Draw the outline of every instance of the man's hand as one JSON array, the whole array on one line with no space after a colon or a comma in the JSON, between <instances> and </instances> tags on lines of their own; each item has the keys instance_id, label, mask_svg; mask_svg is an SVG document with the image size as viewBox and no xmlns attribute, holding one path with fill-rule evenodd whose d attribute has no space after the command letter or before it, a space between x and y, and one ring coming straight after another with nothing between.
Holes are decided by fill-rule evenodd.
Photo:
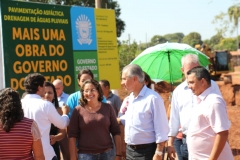
<instances>
[{"instance_id":1,"label":"man's hand","mask_svg":"<svg viewBox=\"0 0 240 160\"><path fill-rule=\"evenodd\" d=\"M119 125L122 125L121 122L120 118L117 118L117 121Z\"/></svg>"},{"instance_id":2,"label":"man's hand","mask_svg":"<svg viewBox=\"0 0 240 160\"><path fill-rule=\"evenodd\" d=\"M174 160L176 157L176 153L175 149L173 145L168 145L167 149L168 157L170 160Z\"/></svg>"},{"instance_id":3,"label":"man's hand","mask_svg":"<svg viewBox=\"0 0 240 160\"><path fill-rule=\"evenodd\" d=\"M153 158L153 160L162 160L162 156L160 156L156 154L155 154Z\"/></svg>"},{"instance_id":4,"label":"man's hand","mask_svg":"<svg viewBox=\"0 0 240 160\"><path fill-rule=\"evenodd\" d=\"M215 138L214 144L210 155L209 160L217 160L223 149L227 141L228 135L228 130L225 131L219 132L218 132Z\"/></svg>"}]
</instances>

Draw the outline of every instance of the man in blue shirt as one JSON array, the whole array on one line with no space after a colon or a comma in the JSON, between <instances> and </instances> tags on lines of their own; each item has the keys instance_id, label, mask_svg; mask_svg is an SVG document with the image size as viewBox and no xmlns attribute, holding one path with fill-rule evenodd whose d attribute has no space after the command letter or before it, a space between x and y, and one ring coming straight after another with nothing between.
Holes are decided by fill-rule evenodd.
<instances>
[{"instance_id":1,"label":"man in blue shirt","mask_svg":"<svg viewBox=\"0 0 240 160\"><path fill-rule=\"evenodd\" d=\"M121 100L117 95L113 94L111 90L110 89L110 84L108 80L100 80L99 83L102 89L103 93L107 100L107 103L111 104L115 111L116 115L117 117L118 115L118 113L122 104L122 101Z\"/></svg>"},{"instance_id":2,"label":"man in blue shirt","mask_svg":"<svg viewBox=\"0 0 240 160\"><path fill-rule=\"evenodd\" d=\"M67 100L69 96L69 95L64 92L63 93L64 88L63 83L60 79L57 79L53 81L53 84L55 88L57 94L59 106L61 107L66 104ZM60 141L59 142L60 147L63 157L63 159L66 160L70 159L70 157L68 141L67 135Z\"/></svg>"},{"instance_id":3,"label":"man in blue shirt","mask_svg":"<svg viewBox=\"0 0 240 160\"><path fill-rule=\"evenodd\" d=\"M163 100L158 93L148 88L144 84L144 74L142 70L139 66L134 64L131 64L123 68L122 75L122 80L121 84L130 92L132 92L129 97L129 102L127 110L124 115L120 118L122 123L125 124L125 142L127 143L126 152L127 159L131 160L136 159L145 159L162 160L162 153L165 142L168 138L169 127Z\"/></svg>"},{"instance_id":4,"label":"man in blue shirt","mask_svg":"<svg viewBox=\"0 0 240 160\"><path fill-rule=\"evenodd\" d=\"M69 96L70 95L66 94L63 90L64 90L63 82L59 79L57 79L53 81L53 84L56 90L57 95L59 104L60 108L61 107L65 104L66 104L67 100Z\"/></svg>"}]
</instances>

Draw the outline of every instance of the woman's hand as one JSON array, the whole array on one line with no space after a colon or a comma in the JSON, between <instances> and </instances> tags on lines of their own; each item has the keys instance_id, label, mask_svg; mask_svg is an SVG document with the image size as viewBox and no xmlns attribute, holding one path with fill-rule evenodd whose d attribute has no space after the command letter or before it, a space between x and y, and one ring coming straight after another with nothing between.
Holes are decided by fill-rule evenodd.
<instances>
[{"instance_id":1,"label":"woman's hand","mask_svg":"<svg viewBox=\"0 0 240 160\"><path fill-rule=\"evenodd\" d=\"M50 144L52 145L56 143L57 139L55 136L56 135L50 135Z\"/></svg>"},{"instance_id":2,"label":"woman's hand","mask_svg":"<svg viewBox=\"0 0 240 160\"><path fill-rule=\"evenodd\" d=\"M56 143L56 141L60 141L61 140L65 137L66 133L66 130L64 129L58 129L58 134L56 135L50 135L50 144L52 145Z\"/></svg>"}]
</instances>

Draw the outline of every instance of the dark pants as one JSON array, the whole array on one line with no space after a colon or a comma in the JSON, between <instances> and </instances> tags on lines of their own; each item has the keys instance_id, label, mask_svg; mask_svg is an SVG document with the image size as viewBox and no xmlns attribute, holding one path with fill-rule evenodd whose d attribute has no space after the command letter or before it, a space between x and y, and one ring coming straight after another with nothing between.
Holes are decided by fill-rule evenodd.
<instances>
[{"instance_id":1,"label":"dark pants","mask_svg":"<svg viewBox=\"0 0 240 160\"><path fill-rule=\"evenodd\" d=\"M59 159L55 156L51 159L53 160L57 160Z\"/></svg>"},{"instance_id":2,"label":"dark pants","mask_svg":"<svg viewBox=\"0 0 240 160\"><path fill-rule=\"evenodd\" d=\"M176 138L174 140L174 147L176 151L178 158L178 160L183 160L181 153L180 147L183 143L182 144L182 139Z\"/></svg>"},{"instance_id":3,"label":"dark pants","mask_svg":"<svg viewBox=\"0 0 240 160\"><path fill-rule=\"evenodd\" d=\"M183 160L188 160L188 150L186 142L186 138L182 138L182 143L183 143L180 147L180 149Z\"/></svg>"},{"instance_id":4,"label":"dark pants","mask_svg":"<svg viewBox=\"0 0 240 160\"><path fill-rule=\"evenodd\" d=\"M128 145L126 147L126 159L129 160L152 160L154 156L156 149L156 143L153 143L151 144L145 148L134 149Z\"/></svg>"},{"instance_id":5,"label":"dark pants","mask_svg":"<svg viewBox=\"0 0 240 160\"><path fill-rule=\"evenodd\" d=\"M57 142L55 142L52 146L56 155L57 159L58 160L60 160L60 156L59 143Z\"/></svg>"},{"instance_id":6,"label":"dark pants","mask_svg":"<svg viewBox=\"0 0 240 160\"><path fill-rule=\"evenodd\" d=\"M59 144L62 154L64 160L70 160L70 154L69 150L68 139L67 134L60 142L59 140Z\"/></svg>"}]
</instances>

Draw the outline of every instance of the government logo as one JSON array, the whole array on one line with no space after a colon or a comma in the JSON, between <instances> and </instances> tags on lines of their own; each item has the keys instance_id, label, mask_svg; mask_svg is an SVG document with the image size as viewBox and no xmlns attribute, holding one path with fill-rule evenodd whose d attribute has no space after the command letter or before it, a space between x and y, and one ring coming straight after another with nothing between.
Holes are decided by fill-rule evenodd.
<instances>
[{"instance_id":1,"label":"government logo","mask_svg":"<svg viewBox=\"0 0 240 160\"><path fill-rule=\"evenodd\" d=\"M76 28L78 36L78 39L77 39L80 45L86 44L90 45L92 42L91 36L92 34L92 26L91 22L87 16L82 14L79 16L78 17L76 21Z\"/></svg>"}]
</instances>

